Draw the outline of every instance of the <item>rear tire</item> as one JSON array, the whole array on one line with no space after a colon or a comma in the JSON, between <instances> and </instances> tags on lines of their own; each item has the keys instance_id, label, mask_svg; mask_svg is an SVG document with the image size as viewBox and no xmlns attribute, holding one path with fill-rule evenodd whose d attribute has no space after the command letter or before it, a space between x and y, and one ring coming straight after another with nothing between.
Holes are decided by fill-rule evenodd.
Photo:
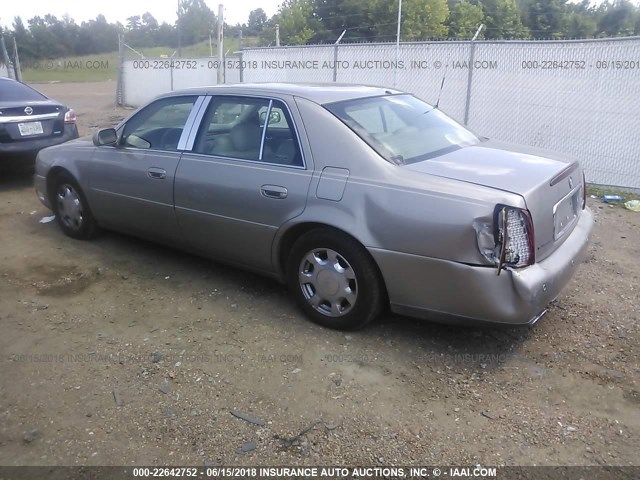
<instances>
[{"instance_id":1,"label":"rear tire","mask_svg":"<svg viewBox=\"0 0 640 480\"><path fill-rule=\"evenodd\" d=\"M85 196L77 182L69 173L63 172L56 176L52 183L51 202L57 221L64 233L70 237L81 240L87 240L95 236L98 230L97 225L92 214Z\"/></svg>"},{"instance_id":2,"label":"rear tire","mask_svg":"<svg viewBox=\"0 0 640 480\"><path fill-rule=\"evenodd\" d=\"M377 318L381 313L386 303L386 293L376 265L364 247L351 237L333 230L320 228L309 231L300 237L293 246L289 255L287 265L287 278L290 292L304 313L313 321L325 327L342 330L352 330L360 328Z\"/></svg>"}]
</instances>

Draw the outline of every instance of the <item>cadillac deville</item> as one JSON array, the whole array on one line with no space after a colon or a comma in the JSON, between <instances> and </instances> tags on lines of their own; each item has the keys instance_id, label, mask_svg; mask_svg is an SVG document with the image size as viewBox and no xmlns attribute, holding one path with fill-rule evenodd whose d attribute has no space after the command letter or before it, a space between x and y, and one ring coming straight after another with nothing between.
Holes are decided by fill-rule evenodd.
<instances>
[{"instance_id":1,"label":"cadillac deville","mask_svg":"<svg viewBox=\"0 0 640 480\"><path fill-rule=\"evenodd\" d=\"M575 273L589 240L594 218L585 204L584 175L580 163L557 154L491 140L472 133L438 109L409 94L386 88L344 85L245 84L197 88L162 95L137 111L115 128L100 130L95 135L41 150L36 161L35 189L40 200L54 211L62 231L73 238L88 239L104 228L146 238L266 275L287 284L297 303L311 320L330 328L357 329L377 317L387 308L401 314L440 321L472 323L533 324Z\"/></svg>"}]
</instances>

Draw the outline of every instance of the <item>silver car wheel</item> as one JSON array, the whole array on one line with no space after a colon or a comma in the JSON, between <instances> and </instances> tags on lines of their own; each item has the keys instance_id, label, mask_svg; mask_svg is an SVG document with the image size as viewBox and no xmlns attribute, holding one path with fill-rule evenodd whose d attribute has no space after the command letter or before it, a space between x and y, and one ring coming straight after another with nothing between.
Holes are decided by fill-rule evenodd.
<instances>
[{"instance_id":1,"label":"silver car wheel","mask_svg":"<svg viewBox=\"0 0 640 480\"><path fill-rule=\"evenodd\" d=\"M305 298L314 309L325 316L338 317L345 315L351 311L356 303L358 292L357 280L354 270L344 257L334 250L326 248L318 248L310 251L304 256L299 268L299 284Z\"/></svg>"},{"instance_id":2,"label":"silver car wheel","mask_svg":"<svg viewBox=\"0 0 640 480\"><path fill-rule=\"evenodd\" d=\"M79 196L74 187L68 184L61 184L56 195L57 207L57 212L65 226L73 230L81 230L83 219L83 207Z\"/></svg>"}]
</instances>

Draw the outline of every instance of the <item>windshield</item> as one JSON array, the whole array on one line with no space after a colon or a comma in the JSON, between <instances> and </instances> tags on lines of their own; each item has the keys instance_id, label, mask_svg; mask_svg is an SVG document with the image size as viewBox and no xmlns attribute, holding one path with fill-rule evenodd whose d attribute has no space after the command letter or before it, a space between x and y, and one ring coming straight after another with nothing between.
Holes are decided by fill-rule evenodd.
<instances>
[{"instance_id":1,"label":"windshield","mask_svg":"<svg viewBox=\"0 0 640 480\"><path fill-rule=\"evenodd\" d=\"M434 107L410 95L391 95L379 97L373 97L334 103L324 106L346 124L379 154L388 161L399 165L423 161L462 147L477 144L481 139Z\"/></svg>"},{"instance_id":2,"label":"windshield","mask_svg":"<svg viewBox=\"0 0 640 480\"><path fill-rule=\"evenodd\" d=\"M36 101L45 100L46 97L28 86L16 81L3 80L5 81L0 81L0 101Z\"/></svg>"}]
</instances>

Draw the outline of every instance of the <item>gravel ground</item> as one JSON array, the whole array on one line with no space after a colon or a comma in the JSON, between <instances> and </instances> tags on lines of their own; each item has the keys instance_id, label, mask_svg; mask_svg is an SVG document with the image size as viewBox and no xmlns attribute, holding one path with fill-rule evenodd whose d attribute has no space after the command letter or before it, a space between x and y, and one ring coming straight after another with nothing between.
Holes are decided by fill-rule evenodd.
<instances>
[{"instance_id":1,"label":"gravel ground","mask_svg":"<svg viewBox=\"0 0 640 480\"><path fill-rule=\"evenodd\" d=\"M288 298L285 288L268 280L146 242L107 232L90 243L65 238L55 222L38 223L49 212L37 202L29 174L13 173L0 180L0 465L190 465L386 465L390 464L577 465L637 465L640 440L639 334L640 214L590 201L597 218L593 242L578 274L535 327L490 329L455 328L389 315L364 330L347 334L326 330L307 321ZM112 106L113 83L88 85L37 85L42 90L78 109L81 134L115 122L127 113Z\"/></svg>"}]
</instances>

